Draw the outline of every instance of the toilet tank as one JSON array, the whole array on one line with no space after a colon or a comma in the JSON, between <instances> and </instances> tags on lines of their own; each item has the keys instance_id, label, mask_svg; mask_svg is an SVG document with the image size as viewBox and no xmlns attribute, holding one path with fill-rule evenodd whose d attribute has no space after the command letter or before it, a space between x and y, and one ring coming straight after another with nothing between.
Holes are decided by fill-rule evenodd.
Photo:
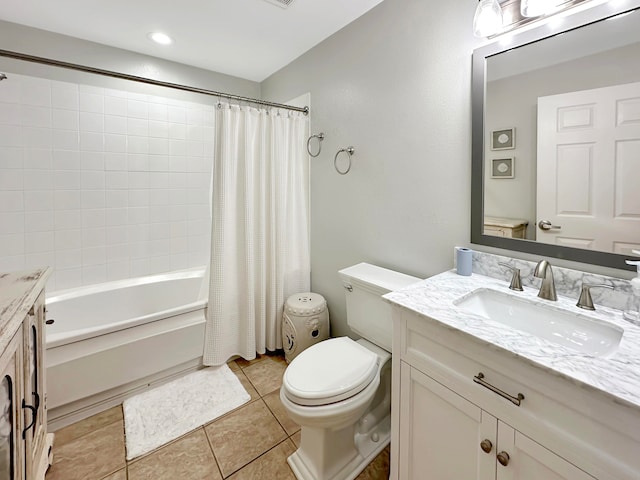
<instances>
[{"instance_id":1,"label":"toilet tank","mask_svg":"<svg viewBox=\"0 0 640 480\"><path fill-rule=\"evenodd\" d=\"M366 263L361 263L338 271L345 289L347 310L347 322L353 332L391 353L392 331L391 306L381 296L392 291L398 290L422 279Z\"/></svg>"}]
</instances>

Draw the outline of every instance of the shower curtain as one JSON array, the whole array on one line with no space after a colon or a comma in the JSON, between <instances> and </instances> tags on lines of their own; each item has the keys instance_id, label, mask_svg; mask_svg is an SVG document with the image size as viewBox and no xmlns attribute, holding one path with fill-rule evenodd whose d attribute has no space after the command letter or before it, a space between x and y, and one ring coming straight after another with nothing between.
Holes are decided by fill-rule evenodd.
<instances>
[{"instance_id":1,"label":"shower curtain","mask_svg":"<svg viewBox=\"0 0 640 480\"><path fill-rule=\"evenodd\" d=\"M220 366L235 354L251 360L258 354L282 348L281 321L283 305L288 295L310 290L309 230L309 158L305 148L309 127L308 118L300 113L267 110L243 106L220 104L216 112L216 129L212 197L212 224L210 280L203 364Z\"/></svg>"}]
</instances>

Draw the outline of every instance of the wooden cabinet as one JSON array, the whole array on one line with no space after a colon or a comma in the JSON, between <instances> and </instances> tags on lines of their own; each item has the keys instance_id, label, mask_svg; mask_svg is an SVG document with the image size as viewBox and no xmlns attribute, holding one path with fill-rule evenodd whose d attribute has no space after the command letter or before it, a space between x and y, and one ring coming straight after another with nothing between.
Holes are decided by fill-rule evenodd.
<instances>
[{"instance_id":1,"label":"wooden cabinet","mask_svg":"<svg viewBox=\"0 0 640 480\"><path fill-rule=\"evenodd\" d=\"M524 219L515 219L499 217L484 216L484 234L508 238L519 238L523 239L526 238L526 232L528 224L528 221Z\"/></svg>"},{"instance_id":2,"label":"wooden cabinet","mask_svg":"<svg viewBox=\"0 0 640 480\"><path fill-rule=\"evenodd\" d=\"M635 412L602 396L589 395L571 382L524 364L512 354L487 347L451 329L406 310L395 307L393 311L394 322L393 349L392 427L391 480L638 480L640 469L640 420Z\"/></svg>"},{"instance_id":3,"label":"wooden cabinet","mask_svg":"<svg viewBox=\"0 0 640 480\"><path fill-rule=\"evenodd\" d=\"M44 361L44 284L48 275L48 269L25 273L0 275L0 310L3 314L0 320L0 344L2 348L0 355L0 480L43 480L52 459L51 454L53 434L47 434L46 397L46 385Z\"/></svg>"}]
</instances>

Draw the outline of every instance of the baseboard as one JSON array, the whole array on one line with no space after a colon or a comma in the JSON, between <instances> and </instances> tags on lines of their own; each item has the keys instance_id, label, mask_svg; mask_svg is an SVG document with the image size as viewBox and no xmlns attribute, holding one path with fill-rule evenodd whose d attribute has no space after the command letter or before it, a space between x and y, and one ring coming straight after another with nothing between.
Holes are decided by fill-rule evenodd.
<instances>
[{"instance_id":1,"label":"baseboard","mask_svg":"<svg viewBox=\"0 0 640 480\"><path fill-rule=\"evenodd\" d=\"M122 404L125 399L168 382L174 379L203 368L202 359L199 358L129 383L74 402L51 409L47 411L47 431L52 432L118 405Z\"/></svg>"}]
</instances>

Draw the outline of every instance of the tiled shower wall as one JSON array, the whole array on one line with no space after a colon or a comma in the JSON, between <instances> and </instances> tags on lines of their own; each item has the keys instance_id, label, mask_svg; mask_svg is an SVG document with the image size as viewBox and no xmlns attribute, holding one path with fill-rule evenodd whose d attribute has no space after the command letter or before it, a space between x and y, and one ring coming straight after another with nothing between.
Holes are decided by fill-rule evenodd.
<instances>
[{"instance_id":1,"label":"tiled shower wall","mask_svg":"<svg viewBox=\"0 0 640 480\"><path fill-rule=\"evenodd\" d=\"M209 191L213 156L214 106L149 95L6 73L8 78L0 82L0 272L46 265L54 267L54 274L47 287L49 291L203 265L208 261L210 240Z\"/></svg>"}]
</instances>

